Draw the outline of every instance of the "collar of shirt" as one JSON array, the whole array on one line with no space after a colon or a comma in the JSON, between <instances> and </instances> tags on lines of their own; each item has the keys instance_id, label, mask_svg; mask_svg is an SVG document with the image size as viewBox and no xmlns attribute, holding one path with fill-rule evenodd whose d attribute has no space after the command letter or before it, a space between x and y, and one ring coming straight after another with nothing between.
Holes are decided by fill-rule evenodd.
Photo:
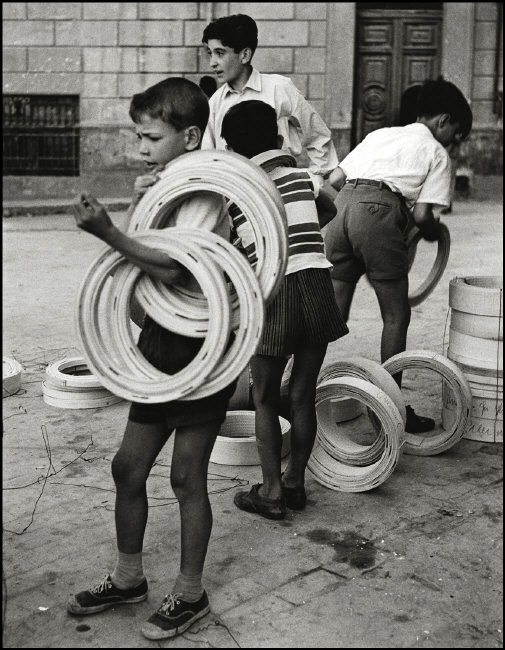
<instances>
[{"instance_id":1,"label":"collar of shirt","mask_svg":"<svg viewBox=\"0 0 505 650\"><path fill-rule=\"evenodd\" d=\"M226 96L231 93L236 93L240 94L244 92L246 88L249 88L256 91L260 92L262 88L261 81L261 76L258 70L253 67L251 74L248 80L242 89L243 90L238 91L234 89L227 83L225 85L225 91L224 95Z\"/></svg>"},{"instance_id":2,"label":"collar of shirt","mask_svg":"<svg viewBox=\"0 0 505 650\"><path fill-rule=\"evenodd\" d=\"M424 131L426 133L433 138L435 139L429 127L424 124L420 122L413 122L415 123L408 124L405 128L415 131L419 131L420 133Z\"/></svg>"}]
</instances>

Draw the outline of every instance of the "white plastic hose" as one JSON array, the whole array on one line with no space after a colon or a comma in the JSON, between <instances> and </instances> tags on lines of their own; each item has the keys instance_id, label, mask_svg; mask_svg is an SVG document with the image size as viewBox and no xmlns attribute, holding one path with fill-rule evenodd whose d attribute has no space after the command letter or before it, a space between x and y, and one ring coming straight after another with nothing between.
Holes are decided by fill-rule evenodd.
<instances>
[{"instance_id":1,"label":"white plastic hose","mask_svg":"<svg viewBox=\"0 0 505 650\"><path fill-rule=\"evenodd\" d=\"M23 368L19 362L12 358L8 357L2 357L3 375L3 397L7 397L13 395L18 392L21 386L21 383Z\"/></svg>"},{"instance_id":2,"label":"white plastic hose","mask_svg":"<svg viewBox=\"0 0 505 650\"><path fill-rule=\"evenodd\" d=\"M401 352L384 362L383 367L393 375L408 369L421 368L430 370L441 376L452 390L456 403L456 417L452 426L447 430L431 435L432 431L425 434L417 434L405 433L406 442L404 452L408 454L425 456L438 454L455 445L462 437L465 431L470 415L472 397L469 385L464 375L454 362L437 353L423 350Z\"/></svg>"},{"instance_id":3,"label":"white plastic hose","mask_svg":"<svg viewBox=\"0 0 505 650\"><path fill-rule=\"evenodd\" d=\"M319 483L335 490L351 492L358 492L370 490L379 486L391 475L399 459L404 438L404 425L400 413L391 398L383 391L369 382L356 377L341 377L323 382L317 387L317 399L320 403L326 399L333 399L337 391L342 395L358 399L374 412L380 421L384 436L384 442L379 460L366 466L350 465L334 458L322 444L320 431L316 437L316 441L307 467Z\"/></svg>"},{"instance_id":4,"label":"white plastic hose","mask_svg":"<svg viewBox=\"0 0 505 650\"><path fill-rule=\"evenodd\" d=\"M424 301L437 285L443 274L447 265L450 251L450 234L446 225L440 222L440 236L437 242L437 253L435 261L426 278L416 289L409 292L409 302L412 307L417 305ZM409 248L409 270L411 267L415 257L415 251L418 243L422 237L421 233L415 225L409 232L407 239L407 245Z\"/></svg>"},{"instance_id":5,"label":"white plastic hose","mask_svg":"<svg viewBox=\"0 0 505 650\"><path fill-rule=\"evenodd\" d=\"M209 462L228 465L259 465L260 463L255 434L255 411L238 410L229 411L218 435ZM290 452L290 437L291 427L288 421L279 416L282 436L282 442L281 457L285 457Z\"/></svg>"}]
</instances>

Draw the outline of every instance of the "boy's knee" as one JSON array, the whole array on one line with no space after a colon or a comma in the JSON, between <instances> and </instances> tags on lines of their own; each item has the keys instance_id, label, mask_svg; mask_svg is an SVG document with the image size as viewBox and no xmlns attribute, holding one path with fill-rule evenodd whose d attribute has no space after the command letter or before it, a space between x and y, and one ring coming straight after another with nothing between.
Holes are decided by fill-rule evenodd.
<instances>
[{"instance_id":1,"label":"boy's knee","mask_svg":"<svg viewBox=\"0 0 505 650\"><path fill-rule=\"evenodd\" d=\"M124 457L118 452L114 457L111 464L111 470L114 481L116 485L122 485L134 488L143 486L146 482L148 473L144 472L137 464Z\"/></svg>"}]
</instances>

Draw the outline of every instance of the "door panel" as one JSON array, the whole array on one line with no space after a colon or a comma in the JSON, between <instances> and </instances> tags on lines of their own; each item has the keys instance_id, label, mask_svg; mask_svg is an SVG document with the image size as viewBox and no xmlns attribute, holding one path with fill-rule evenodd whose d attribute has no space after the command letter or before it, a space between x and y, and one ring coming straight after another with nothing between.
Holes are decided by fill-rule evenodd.
<instances>
[{"instance_id":1,"label":"door panel","mask_svg":"<svg viewBox=\"0 0 505 650\"><path fill-rule=\"evenodd\" d=\"M436 78L440 73L440 46L442 9L432 9L433 3L429 3L431 8L426 10L422 8L398 11L391 8L380 8L380 3L375 3L373 8L361 8L358 4L357 39L357 53L355 83L353 146L360 142L366 135L376 129L397 124L402 93L410 86L422 82L428 78Z\"/></svg>"}]
</instances>

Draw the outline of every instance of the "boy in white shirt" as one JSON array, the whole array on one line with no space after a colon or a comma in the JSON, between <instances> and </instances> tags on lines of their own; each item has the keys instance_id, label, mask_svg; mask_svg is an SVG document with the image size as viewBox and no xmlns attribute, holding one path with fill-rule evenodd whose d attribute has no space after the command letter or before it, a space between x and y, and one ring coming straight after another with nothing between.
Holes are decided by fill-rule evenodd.
<instances>
[{"instance_id":1,"label":"boy in white shirt","mask_svg":"<svg viewBox=\"0 0 505 650\"><path fill-rule=\"evenodd\" d=\"M407 332L411 313L408 297L408 261L406 235L412 218L426 240L433 241L438 239L440 229L439 220L433 216L433 205L450 206L450 158L444 147L469 135L472 123L472 112L464 96L454 84L441 79L425 82L420 90L416 122L406 126L379 129L369 134L340 164L330 176L330 184L339 191L336 201L337 215L329 224L325 239L327 257L333 263L332 277L337 303L343 315L347 320L356 285L361 275L366 274L377 296L383 321L381 348L382 362L406 349ZM406 431L419 434L434 428L434 420L416 415L408 405ZM394 378L401 384L401 373Z\"/></svg>"},{"instance_id":2,"label":"boy in white shirt","mask_svg":"<svg viewBox=\"0 0 505 650\"><path fill-rule=\"evenodd\" d=\"M310 160L309 171L325 177L337 167L338 159L331 137L331 132L316 111L297 89L289 78L276 74L264 74L252 67L251 60L258 43L258 31L255 21L247 15L239 14L221 18L210 23L204 30L202 42L207 44L211 67L222 85L210 98L210 112L209 121L202 142L202 149L226 149L226 143L221 135L222 121L229 108L239 102L249 100L260 100L272 106L276 111L280 134L283 138L283 148L294 156L299 156L304 148Z\"/></svg>"}]
</instances>

